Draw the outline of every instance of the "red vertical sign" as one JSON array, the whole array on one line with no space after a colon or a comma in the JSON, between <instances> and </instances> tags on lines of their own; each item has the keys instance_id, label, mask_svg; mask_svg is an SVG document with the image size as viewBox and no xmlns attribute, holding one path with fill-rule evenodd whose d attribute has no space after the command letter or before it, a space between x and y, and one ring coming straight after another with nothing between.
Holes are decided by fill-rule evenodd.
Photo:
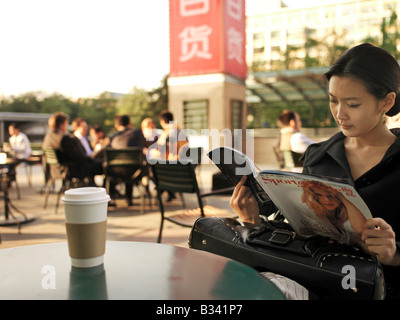
<instances>
[{"instance_id":1,"label":"red vertical sign","mask_svg":"<svg viewBox=\"0 0 400 320\"><path fill-rule=\"evenodd\" d=\"M241 78L246 78L245 51L245 29L244 0L170 0L170 76L182 76L187 75L225 72Z\"/></svg>"},{"instance_id":2,"label":"red vertical sign","mask_svg":"<svg viewBox=\"0 0 400 320\"><path fill-rule=\"evenodd\" d=\"M225 0L224 5L224 72L238 77L244 79L246 78L245 44L245 0Z\"/></svg>"}]
</instances>

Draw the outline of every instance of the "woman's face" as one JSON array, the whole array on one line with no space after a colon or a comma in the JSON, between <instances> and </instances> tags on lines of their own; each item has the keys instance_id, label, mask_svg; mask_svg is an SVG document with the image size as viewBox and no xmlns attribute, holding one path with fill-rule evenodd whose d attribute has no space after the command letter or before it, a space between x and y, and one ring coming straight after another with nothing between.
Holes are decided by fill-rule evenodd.
<instances>
[{"instance_id":1,"label":"woman's face","mask_svg":"<svg viewBox=\"0 0 400 320\"><path fill-rule=\"evenodd\" d=\"M317 198L317 202L321 205L327 210L329 211L333 211L340 205L340 201L334 197L328 192L324 190L315 188L313 191Z\"/></svg>"},{"instance_id":2,"label":"woman's face","mask_svg":"<svg viewBox=\"0 0 400 320\"><path fill-rule=\"evenodd\" d=\"M368 92L364 84L357 80L346 77L332 76L329 83L330 108L333 116L340 127L344 135L348 137L364 137L371 133L376 129L384 125L382 122L382 116L385 112L385 101L376 99L373 95Z\"/></svg>"}]
</instances>

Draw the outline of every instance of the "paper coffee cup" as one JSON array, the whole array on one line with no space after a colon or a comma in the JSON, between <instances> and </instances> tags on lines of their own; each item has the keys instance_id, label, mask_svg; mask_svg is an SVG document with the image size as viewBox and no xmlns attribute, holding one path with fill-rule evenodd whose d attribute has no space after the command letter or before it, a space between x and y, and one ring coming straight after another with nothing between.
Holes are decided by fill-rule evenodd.
<instances>
[{"instance_id":1,"label":"paper coffee cup","mask_svg":"<svg viewBox=\"0 0 400 320\"><path fill-rule=\"evenodd\" d=\"M104 188L89 187L71 189L66 191L62 200L64 204L66 230L70 257L72 266L84 268L97 266L103 263L104 259L107 225L107 204L110 199Z\"/></svg>"}]
</instances>

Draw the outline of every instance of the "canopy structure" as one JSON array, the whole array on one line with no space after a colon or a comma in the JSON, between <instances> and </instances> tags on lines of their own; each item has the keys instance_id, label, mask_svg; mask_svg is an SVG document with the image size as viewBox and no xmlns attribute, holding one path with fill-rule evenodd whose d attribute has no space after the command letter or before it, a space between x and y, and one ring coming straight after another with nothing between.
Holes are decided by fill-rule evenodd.
<instances>
[{"instance_id":1,"label":"canopy structure","mask_svg":"<svg viewBox=\"0 0 400 320\"><path fill-rule=\"evenodd\" d=\"M304 101L308 103L313 110L317 103L326 102L328 98L328 94L327 83L323 74L329 69L326 67L313 68L294 70L290 70L263 72L255 72L248 75L246 82L247 93L246 98L246 103L261 103L270 104L280 102L287 103L288 109L293 102Z\"/></svg>"}]
</instances>

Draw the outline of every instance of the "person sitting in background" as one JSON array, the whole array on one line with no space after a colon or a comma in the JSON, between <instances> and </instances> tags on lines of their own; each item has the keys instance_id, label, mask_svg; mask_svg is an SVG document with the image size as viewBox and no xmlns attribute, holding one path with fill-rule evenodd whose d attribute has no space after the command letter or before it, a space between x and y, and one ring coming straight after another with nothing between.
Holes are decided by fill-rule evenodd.
<instances>
[{"instance_id":1,"label":"person sitting in background","mask_svg":"<svg viewBox=\"0 0 400 320\"><path fill-rule=\"evenodd\" d=\"M278 123L281 128L280 135L280 150L290 150L297 153L304 153L309 145L313 144L315 142L309 138L304 134L300 132L302 125L301 119L297 112L289 110L283 110L278 119Z\"/></svg>"},{"instance_id":2,"label":"person sitting in background","mask_svg":"<svg viewBox=\"0 0 400 320\"><path fill-rule=\"evenodd\" d=\"M87 155L83 147L79 141L75 136L67 134L68 130L68 116L63 113L54 113L49 120L49 125L51 130L45 137L42 146L44 148L50 147L56 150L57 156L60 163L64 166L68 166L68 174L73 177L77 178L81 180L87 178L89 179L89 185L95 185L94 180L94 176L102 173L102 168L101 163L97 163Z\"/></svg>"},{"instance_id":3,"label":"person sitting in background","mask_svg":"<svg viewBox=\"0 0 400 320\"><path fill-rule=\"evenodd\" d=\"M142 141L143 142L141 137L138 131L132 128L130 119L128 115L118 115L115 119L114 126L117 132L110 136L110 146L117 149L129 147L133 147L138 146L143 147Z\"/></svg>"},{"instance_id":4,"label":"person sitting in background","mask_svg":"<svg viewBox=\"0 0 400 320\"><path fill-rule=\"evenodd\" d=\"M91 146L87 137L88 130L88 126L86 121L81 118L77 118L72 121L71 125L73 129L73 135L78 139L85 151L87 156L91 156L93 152L93 150Z\"/></svg>"},{"instance_id":5,"label":"person sitting in background","mask_svg":"<svg viewBox=\"0 0 400 320\"><path fill-rule=\"evenodd\" d=\"M52 148L56 150L61 150L61 141L68 129L68 115L62 112L54 112L50 117L48 121L48 125L50 130L46 134L42 144L42 148Z\"/></svg>"},{"instance_id":6,"label":"person sitting in background","mask_svg":"<svg viewBox=\"0 0 400 320\"><path fill-rule=\"evenodd\" d=\"M61 148L61 141L68 129L68 115L62 112L55 112L49 117L48 122L49 130L46 134L43 140L42 145L42 149L51 148L58 152ZM45 185L50 177L50 169L46 162L45 156L43 157L42 164L45 177ZM61 166L61 171L63 171L67 168L65 166Z\"/></svg>"},{"instance_id":7,"label":"person sitting in background","mask_svg":"<svg viewBox=\"0 0 400 320\"><path fill-rule=\"evenodd\" d=\"M144 148L148 149L152 144L158 140L158 136L162 133L156 132L159 130L157 130L155 121L151 118L146 118L142 120L141 125L141 131L144 138Z\"/></svg>"},{"instance_id":8,"label":"person sitting in background","mask_svg":"<svg viewBox=\"0 0 400 320\"><path fill-rule=\"evenodd\" d=\"M19 159L25 159L29 158L32 152L30 145L30 142L26 134L20 131L19 126L15 123L11 123L8 128L10 136L9 141L10 145L10 149L4 151L8 151L12 153L13 153L14 156Z\"/></svg>"},{"instance_id":9,"label":"person sitting in background","mask_svg":"<svg viewBox=\"0 0 400 320\"><path fill-rule=\"evenodd\" d=\"M400 114L396 114L398 115L392 116L393 117L387 116L385 117L386 125L387 125L389 129L400 128Z\"/></svg>"},{"instance_id":10,"label":"person sitting in background","mask_svg":"<svg viewBox=\"0 0 400 320\"><path fill-rule=\"evenodd\" d=\"M160 114L159 118L160 124L163 129L163 133L159 137L157 141L158 153L154 156L162 159L173 160L178 160L179 150L187 143L188 143L187 139L181 140L179 138L179 134L181 130L179 128L176 121L175 121L172 113L167 110L163 110Z\"/></svg>"},{"instance_id":11,"label":"person sitting in background","mask_svg":"<svg viewBox=\"0 0 400 320\"><path fill-rule=\"evenodd\" d=\"M185 135L185 139L181 140L179 136L180 130L171 112L167 110L165 110L160 113L159 117L159 121L161 126L163 130L162 134L158 137L157 142L152 145L149 149L149 155L151 158L171 161L178 160L179 156L179 151L182 147L188 143ZM175 194L169 190L166 200L168 202L176 198Z\"/></svg>"},{"instance_id":12,"label":"person sitting in background","mask_svg":"<svg viewBox=\"0 0 400 320\"><path fill-rule=\"evenodd\" d=\"M90 139L91 137L90 143L93 150L96 153L108 146L110 143L110 139L105 134L101 126L99 125L94 125L89 131Z\"/></svg>"},{"instance_id":13,"label":"person sitting in background","mask_svg":"<svg viewBox=\"0 0 400 320\"><path fill-rule=\"evenodd\" d=\"M132 147L138 147L143 148L143 136L140 129L136 130L132 128L130 119L128 115L118 115L115 119L114 127L118 131L110 137L110 144L111 148L118 149L122 149ZM132 175L136 172L131 172L132 168L117 167L119 168L112 168L112 175L117 177L119 176L123 177ZM128 201L128 206L132 206L133 192L133 184L131 181L125 183L125 195ZM110 181L110 189L109 193L112 200L108 203L111 207L116 205L114 200L117 194L116 188L116 184L114 181Z\"/></svg>"}]
</instances>

